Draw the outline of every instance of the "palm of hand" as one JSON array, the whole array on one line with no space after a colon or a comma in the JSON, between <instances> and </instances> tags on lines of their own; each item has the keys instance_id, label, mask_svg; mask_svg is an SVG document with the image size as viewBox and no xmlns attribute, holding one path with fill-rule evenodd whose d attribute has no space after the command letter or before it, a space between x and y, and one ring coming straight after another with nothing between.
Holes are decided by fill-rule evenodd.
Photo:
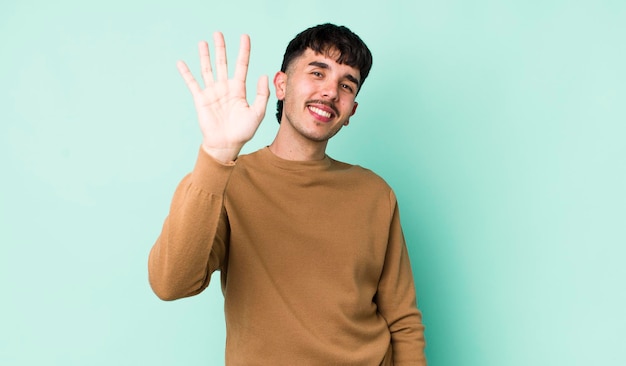
<instances>
[{"instance_id":1,"label":"palm of hand","mask_svg":"<svg viewBox=\"0 0 626 366\"><path fill-rule=\"evenodd\" d=\"M207 147L219 147L225 144L227 148L244 144L252 138L264 116L265 110L260 111L251 107L246 100L244 83L236 80L229 80L217 82L206 88L199 94L194 96L194 102L197 111L199 123L204 137L203 142Z\"/></svg>"},{"instance_id":2,"label":"palm of hand","mask_svg":"<svg viewBox=\"0 0 626 366\"><path fill-rule=\"evenodd\" d=\"M252 138L264 116L269 96L268 80L266 76L260 78L257 87L257 94L252 106L247 102L245 84L249 59L250 43L248 36L242 36L234 76L231 80L227 78L228 74L224 39L222 33L215 33L214 38L216 46L216 76L214 80L207 43L200 42L199 47L202 75L205 86L203 90L195 79L184 62L180 61L177 66L193 97L203 138L203 148L208 151L227 151L228 159L234 159L244 144Z\"/></svg>"}]
</instances>

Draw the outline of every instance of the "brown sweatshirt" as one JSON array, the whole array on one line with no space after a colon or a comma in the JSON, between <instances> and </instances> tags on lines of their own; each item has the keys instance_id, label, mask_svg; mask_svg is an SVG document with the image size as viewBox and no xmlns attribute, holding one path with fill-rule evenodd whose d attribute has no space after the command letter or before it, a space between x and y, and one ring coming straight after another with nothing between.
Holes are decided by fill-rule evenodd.
<instances>
[{"instance_id":1,"label":"brown sweatshirt","mask_svg":"<svg viewBox=\"0 0 626 366\"><path fill-rule=\"evenodd\" d=\"M152 248L149 259L149 279L154 292L165 301L196 295L207 287L212 272L220 269L227 330L226 365L425 365L423 327L418 309L409 259L402 232L395 195L382 179L367 169L339 162L328 157L319 161L288 161L276 157L267 147L252 154L240 156L236 162L229 165L220 164L201 150L193 172L183 179L177 188L160 236Z\"/></svg>"}]
</instances>

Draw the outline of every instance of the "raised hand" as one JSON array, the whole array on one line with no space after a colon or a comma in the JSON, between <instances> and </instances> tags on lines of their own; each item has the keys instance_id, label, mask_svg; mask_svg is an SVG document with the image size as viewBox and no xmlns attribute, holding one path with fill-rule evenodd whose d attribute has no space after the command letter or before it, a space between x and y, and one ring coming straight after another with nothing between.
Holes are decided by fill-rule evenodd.
<instances>
[{"instance_id":1,"label":"raised hand","mask_svg":"<svg viewBox=\"0 0 626 366\"><path fill-rule=\"evenodd\" d=\"M207 42L201 41L198 46L201 66L201 73L205 88L201 87L183 61L177 63L178 69L193 97L199 123L203 136L202 148L220 162L228 162L236 159L243 145L253 137L265 114L269 96L268 77L263 75L258 81L256 97L252 105L248 104L246 97L246 81L250 52L250 38L246 35L242 35L233 79L228 79L228 72L225 42L222 33L216 32L213 36L215 47L215 76L213 71Z\"/></svg>"}]
</instances>

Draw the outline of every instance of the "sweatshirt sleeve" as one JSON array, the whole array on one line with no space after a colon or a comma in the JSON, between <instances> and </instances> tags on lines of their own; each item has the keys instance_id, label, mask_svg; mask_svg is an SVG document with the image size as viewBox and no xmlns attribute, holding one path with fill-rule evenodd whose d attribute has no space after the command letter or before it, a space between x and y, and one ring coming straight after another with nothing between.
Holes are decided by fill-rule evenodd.
<instances>
[{"instance_id":1,"label":"sweatshirt sleeve","mask_svg":"<svg viewBox=\"0 0 626 366\"><path fill-rule=\"evenodd\" d=\"M387 321L391 335L391 343L393 355L393 365L400 366L423 366L427 364L424 351L425 345L424 329L421 313L417 307L416 295L411 267L407 249L401 227L398 206L393 190L390 194L391 220L388 243L383 272L379 284L377 295L377 303L381 314Z\"/></svg>"},{"instance_id":2,"label":"sweatshirt sleeve","mask_svg":"<svg viewBox=\"0 0 626 366\"><path fill-rule=\"evenodd\" d=\"M200 149L196 164L192 172L183 178L176 189L171 204L169 213L163 225L162 230L149 255L148 268L150 285L157 296L164 300L173 300L198 294L207 287L212 273L222 267L226 256L229 231L227 218L223 206L224 193L235 163L221 164Z\"/></svg>"}]
</instances>

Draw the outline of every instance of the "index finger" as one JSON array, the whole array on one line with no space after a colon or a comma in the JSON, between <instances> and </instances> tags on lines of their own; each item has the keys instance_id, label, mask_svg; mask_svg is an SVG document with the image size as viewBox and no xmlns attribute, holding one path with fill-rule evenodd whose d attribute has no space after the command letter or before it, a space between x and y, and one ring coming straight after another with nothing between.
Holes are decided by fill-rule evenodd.
<instances>
[{"instance_id":1,"label":"index finger","mask_svg":"<svg viewBox=\"0 0 626 366\"><path fill-rule=\"evenodd\" d=\"M235 71L234 75L234 79L245 83L248 69L250 52L251 47L250 44L250 40L249 35L245 34L240 37L240 44L239 53L237 58Z\"/></svg>"}]
</instances>

